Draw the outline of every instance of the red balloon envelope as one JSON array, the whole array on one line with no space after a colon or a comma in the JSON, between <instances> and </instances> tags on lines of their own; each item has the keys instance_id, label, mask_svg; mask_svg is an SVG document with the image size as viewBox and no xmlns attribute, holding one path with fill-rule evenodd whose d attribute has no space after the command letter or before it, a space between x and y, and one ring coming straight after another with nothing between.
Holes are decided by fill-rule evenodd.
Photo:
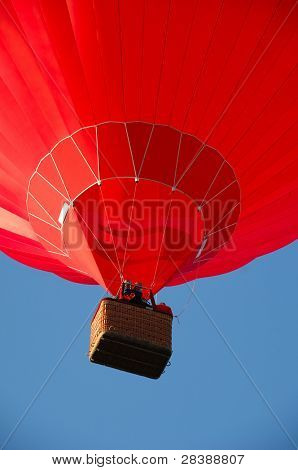
<instances>
[{"instance_id":1,"label":"red balloon envelope","mask_svg":"<svg viewBox=\"0 0 298 470\"><path fill-rule=\"evenodd\" d=\"M0 7L0 185L0 247L8 255L30 266L49 271L76 282L100 284L116 295L122 279L139 281L156 292L166 285L174 285L200 277L221 274L237 268L296 239L298 231L298 121L298 68L298 8L295 0L212 0L204 3L196 0L149 1L133 0L3 0Z\"/></svg>"}]
</instances>

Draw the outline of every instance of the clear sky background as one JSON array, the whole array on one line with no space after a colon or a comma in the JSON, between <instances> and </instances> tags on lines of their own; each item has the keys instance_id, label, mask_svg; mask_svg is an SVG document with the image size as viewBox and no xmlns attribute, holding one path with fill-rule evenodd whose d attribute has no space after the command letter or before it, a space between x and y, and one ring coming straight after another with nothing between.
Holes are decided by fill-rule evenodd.
<instances>
[{"instance_id":1,"label":"clear sky background","mask_svg":"<svg viewBox=\"0 0 298 470\"><path fill-rule=\"evenodd\" d=\"M0 254L1 308L0 348L1 366L0 399L0 448L6 440L6 449L277 449L290 449L298 445L298 244L296 243L252 263L230 274L198 281L196 291L205 311L193 296L187 309L174 324L174 352L171 365L159 381L154 381L92 364L87 359L89 324L86 319L94 309L103 292L99 287L75 285L47 273L29 269ZM179 314L190 297L189 288L191 284L163 290L159 297L173 306L175 313ZM7 437L68 347L67 352L26 415L7 443Z\"/></svg>"}]
</instances>

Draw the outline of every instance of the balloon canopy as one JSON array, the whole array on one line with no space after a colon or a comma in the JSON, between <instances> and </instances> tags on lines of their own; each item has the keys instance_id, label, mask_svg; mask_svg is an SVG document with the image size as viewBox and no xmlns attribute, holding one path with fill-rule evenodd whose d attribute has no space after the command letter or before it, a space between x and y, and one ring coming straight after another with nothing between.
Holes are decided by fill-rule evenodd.
<instances>
[{"instance_id":1,"label":"balloon canopy","mask_svg":"<svg viewBox=\"0 0 298 470\"><path fill-rule=\"evenodd\" d=\"M298 232L298 119L298 53L298 9L296 0L212 0L208 2L171 0L4 0L0 6L0 249L11 257L30 266L51 272L75 282L101 285L115 295L124 279L142 283L156 292L166 285L174 285L198 278L228 272L295 240Z\"/></svg>"}]
</instances>

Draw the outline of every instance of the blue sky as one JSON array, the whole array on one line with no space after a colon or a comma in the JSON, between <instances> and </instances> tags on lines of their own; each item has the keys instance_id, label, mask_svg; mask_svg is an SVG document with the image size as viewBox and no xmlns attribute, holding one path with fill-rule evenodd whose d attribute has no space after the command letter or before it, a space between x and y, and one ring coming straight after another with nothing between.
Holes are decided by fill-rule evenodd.
<instances>
[{"instance_id":1,"label":"blue sky","mask_svg":"<svg viewBox=\"0 0 298 470\"><path fill-rule=\"evenodd\" d=\"M193 296L187 309L174 324L174 352L171 366L159 381L154 381L99 366L90 364L86 355L88 348L89 324L86 319L93 310L103 293L101 288L72 284L48 273L28 269L0 253L1 306L0 350L1 360L0 405L0 447L69 345L74 342L25 417L6 444L7 449L288 449L298 446L298 298L297 294L298 254L297 242L229 274L198 281L196 291L204 309ZM158 299L171 303L177 315L190 297L188 285L163 290Z\"/></svg>"}]
</instances>

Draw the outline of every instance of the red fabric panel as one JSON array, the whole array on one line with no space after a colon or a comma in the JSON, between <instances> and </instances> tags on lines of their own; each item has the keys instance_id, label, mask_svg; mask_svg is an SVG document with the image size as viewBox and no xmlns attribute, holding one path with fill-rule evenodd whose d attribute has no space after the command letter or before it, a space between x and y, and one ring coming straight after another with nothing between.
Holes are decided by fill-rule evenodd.
<instances>
[{"instance_id":1,"label":"red fabric panel","mask_svg":"<svg viewBox=\"0 0 298 470\"><path fill-rule=\"evenodd\" d=\"M102 180L102 185L93 190L90 203L113 198L118 201L159 197L163 203L171 200L173 185L181 199L184 193L198 204L204 227L203 240L197 246L198 258L188 251L173 256L184 273L174 272L169 254L162 249L156 288L200 277L225 273L295 240L297 236L298 183L297 98L298 9L295 0L223 0L201 1L89 0L4 0L0 6L0 206L20 218L20 230L29 219L33 229L42 236L42 245L28 237L22 237L22 251L18 231L10 229L1 239L1 249L12 257L34 267L51 271L75 282L111 282L118 262L124 259L123 251L111 249L108 258L101 248L90 249L87 265L80 268L83 258L76 254L68 257L47 253L59 240L59 216L64 202L79 197L86 207L87 188ZM143 253L148 268L147 273L137 253L130 258L130 268L139 277L154 278L156 254ZM182 239L187 230L180 230L184 221L171 214L171 228L179 228ZM124 230L118 241L125 242L128 234L126 217L118 223ZM106 230L108 217L101 214L98 236ZM81 222L77 228L85 234L86 248L93 241ZM115 239L117 233L115 218L112 233ZM148 230L147 219L143 218L143 226ZM41 161L51 150L54 158L48 157ZM140 183L133 182L136 175L140 177ZM152 180L160 182L157 189Z\"/></svg>"}]
</instances>

